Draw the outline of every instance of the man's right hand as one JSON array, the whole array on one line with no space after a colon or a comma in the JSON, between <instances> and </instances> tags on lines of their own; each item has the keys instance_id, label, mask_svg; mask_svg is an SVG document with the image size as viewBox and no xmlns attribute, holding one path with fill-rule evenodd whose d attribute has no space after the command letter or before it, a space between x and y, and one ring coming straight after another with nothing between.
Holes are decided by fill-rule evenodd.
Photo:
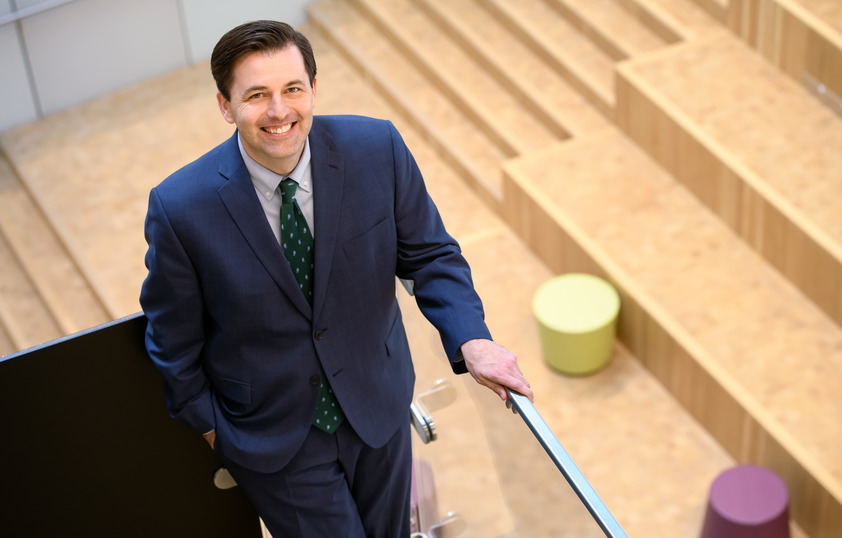
<instances>
[{"instance_id":1,"label":"man's right hand","mask_svg":"<svg viewBox=\"0 0 842 538\"><path fill-rule=\"evenodd\" d=\"M215 430L210 432L203 435L204 439L208 442L212 450L214 447L216 435Z\"/></svg>"}]
</instances>

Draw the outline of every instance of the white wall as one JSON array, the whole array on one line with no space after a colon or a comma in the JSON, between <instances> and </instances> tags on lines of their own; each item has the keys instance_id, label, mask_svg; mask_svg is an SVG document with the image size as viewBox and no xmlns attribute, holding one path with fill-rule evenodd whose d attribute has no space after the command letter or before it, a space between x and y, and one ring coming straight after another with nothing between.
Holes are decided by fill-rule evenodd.
<instances>
[{"instance_id":1,"label":"white wall","mask_svg":"<svg viewBox=\"0 0 842 538\"><path fill-rule=\"evenodd\" d=\"M271 19L280 20L297 27L301 26L306 20L304 9L309 0L245 0L234 2L230 0L180 0L183 6L185 26L190 54L195 62L208 59L216 42L225 32L242 23L260 19Z\"/></svg>"},{"instance_id":2,"label":"white wall","mask_svg":"<svg viewBox=\"0 0 842 538\"><path fill-rule=\"evenodd\" d=\"M282 20L298 27L306 21L304 8L308 0L135 0L77 0L0 27L0 72L3 82L0 87L0 131L13 127L188 65L207 60L215 43L224 32L243 22L263 18ZM12 0L0 0L0 17L12 12ZM19 9L32 6L43 0L15 0L14 5Z\"/></svg>"},{"instance_id":3,"label":"white wall","mask_svg":"<svg viewBox=\"0 0 842 538\"><path fill-rule=\"evenodd\" d=\"M12 25L0 26L0 73L2 73L2 83L0 83L0 131L7 127L28 122L37 117L36 107L21 48L18 29Z\"/></svg>"}]
</instances>

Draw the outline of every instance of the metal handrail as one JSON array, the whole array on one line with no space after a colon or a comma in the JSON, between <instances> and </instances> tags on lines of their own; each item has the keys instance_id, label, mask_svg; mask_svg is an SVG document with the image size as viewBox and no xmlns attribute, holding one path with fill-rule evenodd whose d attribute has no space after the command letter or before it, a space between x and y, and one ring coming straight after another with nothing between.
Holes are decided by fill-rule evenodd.
<instances>
[{"instance_id":1,"label":"metal handrail","mask_svg":"<svg viewBox=\"0 0 842 538\"><path fill-rule=\"evenodd\" d=\"M530 401L524 395L507 390L508 396L514 408L523 419L570 485L607 537L612 538L629 538L575 463Z\"/></svg>"}]
</instances>

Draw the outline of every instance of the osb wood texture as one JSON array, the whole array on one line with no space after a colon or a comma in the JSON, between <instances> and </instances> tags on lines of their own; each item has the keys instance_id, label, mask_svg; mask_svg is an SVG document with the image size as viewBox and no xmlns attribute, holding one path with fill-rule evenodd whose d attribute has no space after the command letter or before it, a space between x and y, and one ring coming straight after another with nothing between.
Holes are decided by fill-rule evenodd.
<instances>
[{"instance_id":1,"label":"osb wood texture","mask_svg":"<svg viewBox=\"0 0 842 538\"><path fill-rule=\"evenodd\" d=\"M506 25L473 0L416 0L415 5L447 32L456 41L508 91L559 139L564 139L606 124L606 119L563 79L558 73L551 69L509 32Z\"/></svg>"},{"instance_id":2,"label":"osb wood texture","mask_svg":"<svg viewBox=\"0 0 842 538\"><path fill-rule=\"evenodd\" d=\"M441 83L433 84L416 70L417 60L409 61L395 51L394 42L378 34L376 26L347 10L348 2L327 2L324 24L335 27L334 42L342 45L342 61L331 48L320 47L320 87L341 87L345 95L352 95L351 103L320 94L317 112L329 113L333 102L338 112L358 112L389 117L394 113L375 99L372 88L394 91L388 101L409 118L398 123L427 175L436 179L429 184L448 224L474 263L478 288L487 286L495 300L486 303L495 334L520 353L528 349L532 370L539 364L529 307L512 308L512 304L529 304L523 289L546 278L539 266L506 264L516 252L524 251L494 221L476 217L475 207L458 185L454 169L472 181L485 201L497 210L503 188L516 207L527 211L510 218L517 222L527 221L525 234L531 246L540 245L555 271L571 268L605 274L617 274L621 265L606 253L605 245L591 241L585 229L568 216L544 210L545 193L534 192L531 199L507 183L501 184L499 166L506 153L490 142L488 134L471 123L472 116L442 96ZM693 304L694 293L711 288L697 285L689 291L678 286L682 278L696 285L706 273L704 263L665 264L670 268L651 271L664 279L666 289L672 287L676 301L689 309L680 311L681 321L705 333L704 344L662 305L626 273L621 286L626 304L621 333L635 353L645 351L639 358L717 438L736 458L768 463L801 488L793 506L801 518L832 532L842 529L838 514L839 496L830 495L823 463L806 465L815 457L785 425L803 419L800 406L805 374L799 370L800 349L784 357L782 367L798 372L792 388L789 379L751 378L753 385L780 399L782 407L767 409L736 378L751 371L751 361L738 364L734 373L721 365L710 349L733 353L755 352L751 345L732 337L742 319L743 310L756 313L762 300L724 293L719 296L721 309L691 316L688 304ZM75 116L69 113L71 127L45 122L62 142L87 147L86 170L100 167L99 192L96 207L82 207L87 216L56 216L65 241L95 268L112 308L136 310L137 289L144 270L136 264L145 248L137 236L124 245L126 233L139 233L149 187L229 134L231 129L218 118L206 65L197 67L190 82L166 77L149 85L149 95L121 94L105 107L107 120L95 120L96 105ZM542 392L555 395L578 386L569 400L552 400L548 414L554 428L572 427L564 436L573 439L589 468L599 469L592 477L609 502L632 535L655 536L693 535L698 530L700 510L704 500L693 494L680 508L670 504L688 488L702 489L714 478L713 467L722 468L732 462L707 453L704 437L683 421L687 418L679 409L644 388L645 397L635 399L621 386L606 383L598 376L579 386L555 375L533 378ZM560 16L538 0L521 1L517 6L498 0L482 1L501 26L508 26L538 55L567 78L567 82L600 107L606 117L613 117L613 63ZM753 343L763 334L762 349L772 358L792 330L820 331L820 323L810 318L805 322L776 314L800 312L800 302L791 312L789 304L766 311L767 318L756 318L756 324L740 328L748 332ZM779 234L780 220L766 201L746 189L725 219L734 219L747 206L763 240L772 243L783 235L785 245L803 245L785 234L805 235L796 227ZM503 463L494 471L499 479L530 473L511 454L497 450L511 440L512 433L497 427L499 414L487 414L482 406L479 413L491 431L494 458ZM734 161L719 154L698 158L699 169L726 177L709 196L726 200L748 166L741 165L723 169L719 161ZM745 278L743 285L760 292L758 296L775 295L778 287L798 297L786 284L745 275L741 256L727 255L720 263L733 263L738 269L722 281ZM697 128L685 129L643 133L655 140L678 133L680 156L711 137ZM44 158L26 150L51 136L35 133L22 148L28 170L55 174L54 181L70 176L50 169ZM626 369L629 364L646 373L619 348L613 364L614 382L636 377ZM694 254L722 249L710 227L690 230L705 235ZM658 109L675 112L674 102L659 98L650 108L656 122L677 123ZM659 249L685 233L677 218L661 225L669 241L653 245ZM483 531L482 536L516 525L531 525L530 516L517 514L510 520L503 514L498 530ZM44 145L61 164L79 165L70 153L59 153L60 144L51 142ZM101 176L120 181L126 197L104 192ZM368 85L358 85L359 79L340 65L349 60L364 70ZM609 221L620 228L628 216L638 217L635 207L615 213ZM606 431L591 429L603 418L602 409L611 409L606 420L612 442L601 444ZM807 342L824 346L831 355L840 348L834 337ZM67 211L72 204L62 204L55 194L47 194L49 209ZM79 190L88 198L97 195L96 181L83 182ZM714 13L724 12L725 2L698 0ZM677 458L693 460L675 476L670 463ZM814 255L780 249L792 259L815 261ZM806 375L831 377L839 372L834 361L825 370ZM722 119L733 112L729 109L718 112L719 102L704 113ZM596 397L586 411L581 422L576 420L582 401L591 396ZM639 494L641 484L659 484L650 498ZM674 445L674 431L682 432L681 439L690 438L690 448ZM161 155L164 163L137 163L151 154ZM538 506L545 514L556 510L558 500ZM655 451L651 463L648 456L629 449L636 446ZM660 427L645 420L668 411ZM815 428L814 436L828 435L809 419L803 428ZM721 77L722 73L713 68L705 74L705 82ZM629 233L626 248L633 251L639 238ZM647 243L648 249L635 254L654 257L658 249ZM687 470L692 467L701 469L688 486ZM496 493L486 509L501 511ZM94 242L99 240L116 252L100 252ZM832 408L817 420L839 416L838 409ZM690 450L708 463L697 463L683 451ZM660 216L660 203L642 205ZM433 147L446 157L441 161L430 157ZM119 162L119 170L110 169L99 161ZM478 455L479 467L489 472L487 460ZM648 273L651 260L633 268ZM773 103L779 107L793 95L786 94ZM823 274L811 274L814 282L827 282ZM597 150L590 155L595 163L605 157ZM634 198L635 192L620 188L617 193ZM84 218L100 223L99 229L83 223ZM422 126L425 135L413 134L411 127ZM628 404L651 399L651 407ZM491 394L480 390L474 397L487 399ZM42 177L37 187L49 187L51 183ZM640 444L627 442L641 432ZM531 490L526 482L518 484L526 494ZM755 130L770 129L766 124L750 126ZM821 389L817 397L823 402L828 392ZM672 193L659 200L668 206ZM541 165L549 169L555 165L550 159ZM558 408L572 413L558 418ZM459 501L472 497L461 490ZM784 418L773 414L787 408ZM590 206L595 215L603 206ZM734 298L731 311L723 309ZM685 253L682 246L670 254ZM422 42L423 32L412 38ZM73 196L75 186L63 194ZM654 506L663 509L653 517ZM564 221L563 232L555 223ZM543 384L549 379L560 384ZM517 503L508 498L509 508ZM529 257L517 257L517 264ZM681 141L682 132L690 139ZM588 205L577 209L588 212ZM549 475L539 470L537 476Z\"/></svg>"},{"instance_id":3,"label":"osb wood texture","mask_svg":"<svg viewBox=\"0 0 842 538\"><path fill-rule=\"evenodd\" d=\"M168 175L197 157L231 134L232 130L224 121L207 121L218 113L212 79L207 75L208 67L204 64L147 82L133 89L122 91L60 113L4 134L1 140L6 153L61 238L82 264L113 318L137 312L140 285L145 275L143 226L149 190Z\"/></svg>"},{"instance_id":4,"label":"osb wood texture","mask_svg":"<svg viewBox=\"0 0 842 538\"><path fill-rule=\"evenodd\" d=\"M598 377L572 381L550 372L542 364L530 302L535 288L552 275L466 187L405 120L397 116L370 87L361 81L334 49L313 34L320 67L318 113L363 113L394 120L413 149L448 227L466 249L495 336L518 353L539 395L538 408L564 439L580 465L632 535L673 537L698 532L710 481L733 462L631 356L619 348L611 367ZM65 230L77 255L88 262L120 308L130 313L137 309L137 292L144 276L142 226L148 189L172 171L230 135L231 128L219 117L206 65L199 65L8 134L3 141L33 184L41 202ZM510 414L487 389L477 389L470 377L454 378L438 353L440 345L406 296L400 295L418 361L419 392L427 389L434 378L447 377L460 394L456 404L437 413L441 438L423 454L435 464L441 512L456 509L470 524L468 536L541 536L533 528L563 527L579 505L538 447L525 448L511 442L526 435L519 417ZM475 408L471 398L490 399L488 407ZM593 526L586 517L568 522L581 527ZM512 489L508 492L498 489L502 474ZM67 200L43 187L51 181ZM83 201L93 195L96 204Z\"/></svg>"},{"instance_id":5,"label":"osb wood texture","mask_svg":"<svg viewBox=\"0 0 842 538\"><path fill-rule=\"evenodd\" d=\"M0 325L13 348L3 351L6 353L37 345L47 340L53 339L61 334L57 323L47 308L22 267L16 263L5 263L0 269L0 294L3 298L0 308ZM13 254L4 238L0 234L0 259L15 259ZM4 339L0 339L1 345Z\"/></svg>"},{"instance_id":6,"label":"osb wood texture","mask_svg":"<svg viewBox=\"0 0 842 538\"><path fill-rule=\"evenodd\" d=\"M477 289L484 298L486 314L495 339L518 353L522 369L530 379L537 396L536 407L630 536L691 536L699 532L711 478L732 464L729 458L693 421L688 422L686 413L629 353L618 345L609 368L589 378L567 378L551 372L542 361L531 304L533 294L552 274L509 229L501 228L495 232L467 236L460 242L474 270ZM462 378L478 405L499 480L519 536L602 536L599 530L563 481L554 480L558 472L527 432L520 418L502 411L499 399L467 377ZM435 331L422 322L419 327L427 333L432 348L438 347Z\"/></svg>"},{"instance_id":7,"label":"osb wood texture","mask_svg":"<svg viewBox=\"0 0 842 538\"><path fill-rule=\"evenodd\" d=\"M666 43L674 43L704 36L712 31L720 31L723 25L697 4L689 0L618 0L626 9L636 14L638 18L663 39Z\"/></svg>"},{"instance_id":8,"label":"osb wood texture","mask_svg":"<svg viewBox=\"0 0 842 538\"><path fill-rule=\"evenodd\" d=\"M612 117L614 104L613 79L613 60L596 45L586 38L566 19L542 0L525 0L515 3L502 0L481 0L483 5L501 21L538 56L560 74L594 106L600 110L606 117Z\"/></svg>"},{"instance_id":9,"label":"osb wood texture","mask_svg":"<svg viewBox=\"0 0 842 538\"><path fill-rule=\"evenodd\" d=\"M838 194L842 188L842 154L834 149L842 140L842 119L734 37L724 35L684 44L657 55L622 65L618 71L618 124L667 169L838 322L842 319L842 206Z\"/></svg>"},{"instance_id":10,"label":"osb wood texture","mask_svg":"<svg viewBox=\"0 0 842 538\"><path fill-rule=\"evenodd\" d=\"M754 47L763 55L801 84L804 80L804 75L809 74L830 89L838 96L842 96L842 72L839 68L842 63L842 5L832 0L730 0L728 15L728 24L733 31Z\"/></svg>"},{"instance_id":11,"label":"osb wood texture","mask_svg":"<svg viewBox=\"0 0 842 538\"><path fill-rule=\"evenodd\" d=\"M0 159L0 232L8 243L13 257L4 262L12 265L19 264L26 273L33 286L54 317L60 330L52 338L70 334L104 322L110 319L103 306L92 291L88 282L80 272L69 253L54 232L49 223L5 159Z\"/></svg>"},{"instance_id":12,"label":"osb wood texture","mask_svg":"<svg viewBox=\"0 0 842 538\"><path fill-rule=\"evenodd\" d=\"M816 19L834 30L838 33L842 33L842 5L836 0L790 0L790 2L801 6L814 16Z\"/></svg>"},{"instance_id":13,"label":"osb wood texture","mask_svg":"<svg viewBox=\"0 0 842 538\"><path fill-rule=\"evenodd\" d=\"M400 50L405 50L409 59L414 62L426 79L447 96L472 122L481 127L486 137L494 141L506 157L515 156L536 147L543 147L558 140L545 126L524 109L520 101L500 87L500 83L447 35L446 31L440 27L422 11L417 9L413 0L392 0L385 2L374 0L354 0L353 4Z\"/></svg>"},{"instance_id":14,"label":"osb wood texture","mask_svg":"<svg viewBox=\"0 0 842 538\"><path fill-rule=\"evenodd\" d=\"M692 2L696 4L717 20L723 22L727 21L727 12L729 4L731 0L692 0Z\"/></svg>"},{"instance_id":15,"label":"osb wood texture","mask_svg":"<svg viewBox=\"0 0 842 538\"><path fill-rule=\"evenodd\" d=\"M477 187L477 191L484 194L483 200L493 208L500 204L500 164L505 157L502 151L485 136L482 131L460 112L459 108L451 102L429 81L367 20L349 2L320 2L310 7L309 13L314 25L323 31L336 49L349 62L362 72L370 84L389 97L390 105L407 117L412 125L426 133L428 142L441 151L450 164L460 172L463 178Z\"/></svg>"},{"instance_id":16,"label":"osb wood texture","mask_svg":"<svg viewBox=\"0 0 842 538\"><path fill-rule=\"evenodd\" d=\"M513 207L508 219L555 271L585 271L604 275L616 284L622 296L619 337L735 458L771 466L786 478L791 489L793 514L813 536L832 536L841 529L842 467L837 450L842 444L842 427L837 419L842 411L842 401L836 389L842 378L842 332L651 160L617 131L559 145L556 149L513 161L507 165L505 192Z\"/></svg>"},{"instance_id":17,"label":"osb wood texture","mask_svg":"<svg viewBox=\"0 0 842 538\"><path fill-rule=\"evenodd\" d=\"M595 43L610 57L616 61L621 60L661 48L666 44L663 38L641 22L637 15L621 6L615 0L549 0L549 5L575 25L577 29Z\"/></svg>"}]
</instances>

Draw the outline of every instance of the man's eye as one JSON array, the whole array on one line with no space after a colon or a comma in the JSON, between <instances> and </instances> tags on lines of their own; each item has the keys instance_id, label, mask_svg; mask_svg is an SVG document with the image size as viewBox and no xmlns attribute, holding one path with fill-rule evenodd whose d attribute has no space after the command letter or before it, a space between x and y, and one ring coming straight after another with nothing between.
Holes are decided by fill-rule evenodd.
<instances>
[{"instance_id":1,"label":"man's eye","mask_svg":"<svg viewBox=\"0 0 842 538\"><path fill-rule=\"evenodd\" d=\"M249 99L254 99L259 98L263 96L263 93L256 93L249 96Z\"/></svg>"},{"instance_id":2,"label":"man's eye","mask_svg":"<svg viewBox=\"0 0 842 538\"><path fill-rule=\"evenodd\" d=\"M288 88L288 92L291 93L296 93L302 90L299 89L301 88L294 87L290 87L292 88Z\"/></svg>"}]
</instances>

